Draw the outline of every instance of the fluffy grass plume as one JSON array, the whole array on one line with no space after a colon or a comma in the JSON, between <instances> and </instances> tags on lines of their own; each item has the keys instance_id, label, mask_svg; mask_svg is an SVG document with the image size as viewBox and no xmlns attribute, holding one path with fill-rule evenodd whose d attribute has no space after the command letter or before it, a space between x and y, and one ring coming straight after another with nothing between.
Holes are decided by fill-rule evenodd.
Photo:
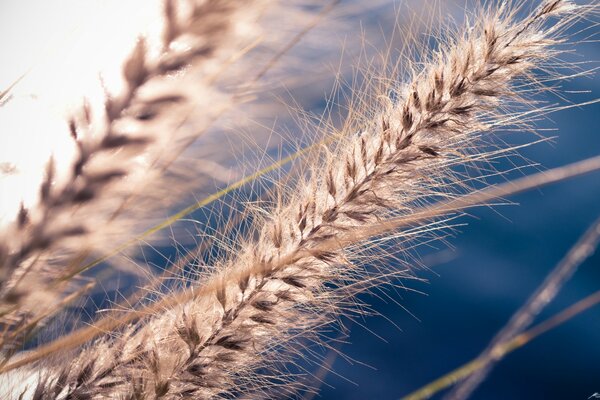
<instances>
[{"instance_id":1,"label":"fluffy grass plume","mask_svg":"<svg viewBox=\"0 0 600 400\"><path fill-rule=\"evenodd\" d=\"M83 262L137 233L136 221L149 217L153 211L161 210L176 201L182 193L197 184L198 178L175 168L174 161L229 103L214 84L215 72L254 38L258 31L254 25L267 2L250 0L243 5L229 1L184 2L166 1L164 7L163 40L153 48L141 37L122 66L123 88L119 94L107 93L102 109L95 109L86 100L81 110L69 119L68 128L76 149L68 172L60 176L56 171L54 159L50 158L39 191L39 201L30 208L22 206L15 220L0 229L0 311L4 328L14 332L57 307L66 291L73 291L73 277L79 273ZM13 339L6 335L0 345L14 348Z\"/></svg>"}]
</instances>

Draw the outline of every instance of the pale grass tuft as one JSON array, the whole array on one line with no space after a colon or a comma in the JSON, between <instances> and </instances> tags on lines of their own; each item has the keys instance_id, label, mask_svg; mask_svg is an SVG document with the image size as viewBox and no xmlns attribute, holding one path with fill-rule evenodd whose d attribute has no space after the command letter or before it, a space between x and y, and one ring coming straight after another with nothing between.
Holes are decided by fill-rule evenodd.
<instances>
[{"instance_id":1,"label":"pale grass tuft","mask_svg":"<svg viewBox=\"0 0 600 400\"><path fill-rule=\"evenodd\" d=\"M10 334L58 308L61 298L81 286L73 278L81 272L81 265L99 252L115 246L139 231L139 221L149 218L182 197L200 180L201 173L190 174L189 169L185 173L175 161L181 154L230 103L215 85L215 74L243 47L260 32L255 24L268 2L260 0L245 2L243 6L236 2L227 0L183 1L167 0L165 4L162 49L155 55L141 37L122 66L123 90L117 94L107 93L103 109L95 109L86 101L67 123L76 151L68 171L57 171L52 157L48 162L45 175L39 189L39 201L29 209L22 206L12 223L0 229L0 321L5 332L0 345L6 357L17 349L21 338ZM2 169L10 173L10 164Z\"/></svg>"}]
</instances>

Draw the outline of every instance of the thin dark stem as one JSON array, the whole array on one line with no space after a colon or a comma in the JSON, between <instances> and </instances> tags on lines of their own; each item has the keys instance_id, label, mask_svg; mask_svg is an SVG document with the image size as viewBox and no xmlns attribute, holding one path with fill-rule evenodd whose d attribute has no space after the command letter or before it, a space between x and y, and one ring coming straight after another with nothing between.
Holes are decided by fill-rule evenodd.
<instances>
[{"instance_id":1,"label":"thin dark stem","mask_svg":"<svg viewBox=\"0 0 600 400\"><path fill-rule=\"evenodd\" d=\"M531 325L534 319L545 307L548 303L554 299L564 285L572 276L583 262L594 253L600 241L600 218L598 218L577 242L547 277L525 304L515 313L507 324L496 336L478 358L482 365L480 369L455 387L456 388L444 398L448 400L462 400L468 398L486 377L496 364L503 358L504 354L501 350L513 339Z\"/></svg>"}]
</instances>

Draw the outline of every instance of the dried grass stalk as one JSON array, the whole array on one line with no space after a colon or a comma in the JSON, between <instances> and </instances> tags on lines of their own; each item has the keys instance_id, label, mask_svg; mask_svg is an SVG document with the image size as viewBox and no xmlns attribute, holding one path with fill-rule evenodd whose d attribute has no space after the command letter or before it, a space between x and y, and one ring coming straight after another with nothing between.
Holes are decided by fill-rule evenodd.
<instances>
[{"instance_id":1,"label":"dried grass stalk","mask_svg":"<svg viewBox=\"0 0 600 400\"><path fill-rule=\"evenodd\" d=\"M253 25L266 2L261 0L241 3L229 0L184 1L166 0L164 11L164 31L162 49L157 56L153 56L144 39L140 39L123 66L124 91L116 96L108 94L102 111L94 111L88 103L84 104L81 111L69 120L69 129L77 150L69 171L64 177L57 173L52 158L48 163L45 176L39 190L39 201L31 210L22 207L14 222L0 232L0 310L3 331L10 332L13 324L21 324L55 306L64 290L64 285L47 286L48 282L54 280L72 281L71 277L77 274L79 265L91 252L116 246L120 238L132 236L136 223L149 217L148 213L166 206L165 199L176 200L177 186L184 183L188 189L193 176L175 176L171 163L217 114L222 111L225 101L212 84L215 69L229 59L257 31Z\"/></svg>"}]
</instances>

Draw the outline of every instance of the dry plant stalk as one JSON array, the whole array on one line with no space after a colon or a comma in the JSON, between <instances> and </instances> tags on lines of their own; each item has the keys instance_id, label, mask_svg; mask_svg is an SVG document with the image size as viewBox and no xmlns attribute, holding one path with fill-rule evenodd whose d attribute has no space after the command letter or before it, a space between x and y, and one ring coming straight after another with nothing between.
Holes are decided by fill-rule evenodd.
<instances>
[{"instance_id":1,"label":"dry plant stalk","mask_svg":"<svg viewBox=\"0 0 600 400\"><path fill-rule=\"evenodd\" d=\"M371 242L323 250L320 245L364 229L387 218L415 214L423 204L435 199L459 196L460 178L453 178L453 167L487 157L477 139L496 128L517 123L514 112L527 104L518 90L535 86L530 74L559 53L560 34L586 10L567 0L546 0L529 16L518 20L516 6L506 3L483 12L462 34L449 38L405 87L395 83L386 91L384 105L369 111L365 121L352 121L347 127L360 126L337 149L327 152L309 179L299 184L295 193L280 195L285 199L258 222L258 240L241 244L236 256L218 266L218 271L196 285L214 288L125 329L119 337L106 337L84 349L64 367L47 365L33 394L33 399L68 398L196 398L267 397L277 390L295 391L297 387L276 387L290 378L283 374L270 376L265 372L284 361L296 346L296 336L314 334L319 326L330 322L339 311L348 312L349 297L386 279L382 271L371 272L361 264L360 250L376 244ZM426 232L434 227L423 224L393 235L403 241ZM392 272L394 276L411 277L410 269Z\"/></svg>"},{"instance_id":2,"label":"dry plant stalk","mask_svg":"<svg viewBox=\"0 0 600 400\"><path fill-rule=\"evenodd\" d=\"M69 129L77 149L68 177L58 177L51 158L40 188L39 203L29 210L22 207L13 224L0 231L0 311L3 330L10 332L10 325L21 324L47 311L38 304L47 304L50 309L59 301L64 285L46 286L51 281L57 279L68 281L78 272L79 263L92 251L115 245L117 238L130 233L140 211L146 212L165 206L163 191L168 190L172 199L178 179L190 183L190 177L179 177L167 172L169 165L201 131L200 127L222 110L223 103L216 88L211 86L214 64L222 64L239 50L241 30L246 42L254 31L245 26L254 23L266 2L261 0L240 3L228 0L184 1L166 0L164 11L164 32L161 52L153 57L144 40L140 39L123 67L124 89L118 96L107 95L103 112L95 114L87 102L79 113L69 120ZM202 109L195 118L190 120L193 109ZM184 123L194 123L194 129L182 127ZM12 340L4 336L3 345ZM132 188L141 189L132 194Z\"/></svg>"},{"instance_id":3,"label":"dry plant stalk","mask_svg":"<svg viewBox=\"0 0 600 400\"><path fill-rule=\"evenodd\" d=\"M449 400L465 400L473 393L504 355L503 349L533 323L536 316L554 299L565 284L575 273L580 265L587 259L594 254L600 242L600 218L597 218L550 273L546 277L542 283L529 298L513 315L506 325L501 329L477 358L480 368L472 373L456 386L445 398Z\"/></svg>"}]
</instances>

